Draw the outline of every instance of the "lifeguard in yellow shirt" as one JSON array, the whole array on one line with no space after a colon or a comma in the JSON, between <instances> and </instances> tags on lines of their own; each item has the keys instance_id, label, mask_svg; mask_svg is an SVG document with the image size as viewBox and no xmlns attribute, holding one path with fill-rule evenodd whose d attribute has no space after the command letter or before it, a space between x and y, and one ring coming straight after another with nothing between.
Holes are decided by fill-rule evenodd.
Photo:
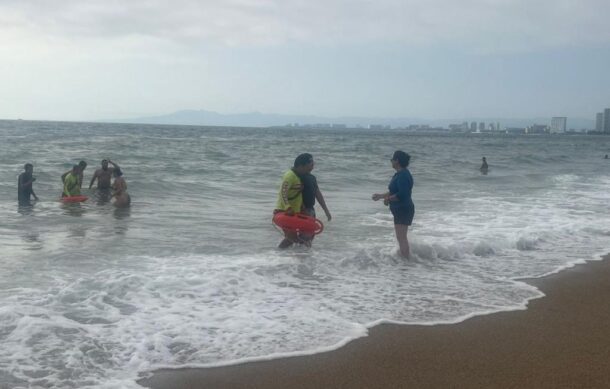
<instances>
[{"instance_id":1,"label":"lifeguard in yellow shirt","mask_svg":"<svg viewBox=\"0 0 610 389\"><path fill-rule=\"evenodd\" d=\"M72 171L66 175L62 177L64 185L64 189L61 197L68 197L80 195L80 175L81 169L79 165L74 165Z\"/></svg>"},{"instance_id":2,"label":"lifeguard in yellow shirt","mask_svg":"<svg viewBox=\"0 0 610 389\"><path fill-rule=\"evenodd\" d=\"M303 185L299 176L308 172L313 162L313 158L311 154L304 153L299 155L294 162L293 168L287 171L283 176L278 195L278 197L274 214L278 212L285 212L289 215L302 212L303 200L302 195ZM285 237L279 245L278 248L286 248L299 241L297 234L293 231L284 230Z\"/></svg>"}]
</instances>

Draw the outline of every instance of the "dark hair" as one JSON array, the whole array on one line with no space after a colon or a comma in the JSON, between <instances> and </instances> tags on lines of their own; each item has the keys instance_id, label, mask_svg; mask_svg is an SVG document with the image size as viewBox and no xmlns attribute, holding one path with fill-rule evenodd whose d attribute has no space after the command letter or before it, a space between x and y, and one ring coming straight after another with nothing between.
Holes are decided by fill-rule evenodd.
<instances>
[{"instance_id":1,"label":"dark hair","mask_svg":"<svg viewBox=\"0 0 610 389\"><path fill-rule=\"evenodd\" d=\"M82 168L78 165L73 165L73 171L75 169L79 170Z\"/></svg>"},{"instance_id":2,"label":"dark hair","mask_svg":"<svg viewBox=\"0 0 610 389\"><path fill-rule=\"evenodd\" d=\"M397 161L401 167L405 168L409 166L410 156L410 155L400 150L398 150L394 152L392 159Z\"/></svg>"},{"instance_id":3,"label":"dark hair","mask_svg":"<svg viewBox=\"0 0 610 389\"><path fill-rule=\"evenodd\" d=\"M27 163L24 165L24 169L26 170L29 168L27 167L32 168L33 168L33 165L31 163Z\"/></svg>"},{"instance_id":4,"label":"dark hair","mask_svg":"<svg viewBox=\"0 0 610 389\"><path fill-rule=\"evenodd\" d=\"M117 177L119 177L123 175L123 174L120 168L115 168L113 174Z\"/></svg>"},{"instance_id":5,"label":"dark hair","mask_svg":"<svg viewBox=\"0 0 610 389\"><path fill-rule=\"evenodd\" d=\"M313 157L311 154L307 153L303 153L298 156L297 157L294 162L294 168L298 168L297 167L306 165L312 162L313 161Z\"/></svg>"},{"instance_id":6,"label":"dark hair","mask_svg":"<svg viewBox=\"0 0 610 389\"><path fill-rule=\"evenodd\" d=\"M86 162L82 160L81 160L78 165L81 167L82 167L82 169L86 168L87 164L87 162Z\"/></svg>"}]
</instances>

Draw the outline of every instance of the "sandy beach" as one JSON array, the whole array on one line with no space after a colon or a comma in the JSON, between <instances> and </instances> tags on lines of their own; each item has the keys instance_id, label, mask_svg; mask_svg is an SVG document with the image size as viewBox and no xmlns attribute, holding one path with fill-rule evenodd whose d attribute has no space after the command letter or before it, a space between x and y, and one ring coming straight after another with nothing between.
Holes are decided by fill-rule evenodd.
<instances>
[{"instance_id":1,"label":"sandy beach","mask_svg":"<svg viewBox=\"0 0 610 389\"><path fill-rule=\"evenodd\" d=\"M358 339L335 351L308 356L295 357L216 368L196 369L159 370L152 377L139 381L141 385L152 388L279 388L546 388L610 388L610 255L603 261L587 263L544 278L526 280L544 292L546 296L529 302L527 310L504 312L472 318L457 324L428 326L380 325L371 329L368 337Z\"/></svg>"}]
</instances>

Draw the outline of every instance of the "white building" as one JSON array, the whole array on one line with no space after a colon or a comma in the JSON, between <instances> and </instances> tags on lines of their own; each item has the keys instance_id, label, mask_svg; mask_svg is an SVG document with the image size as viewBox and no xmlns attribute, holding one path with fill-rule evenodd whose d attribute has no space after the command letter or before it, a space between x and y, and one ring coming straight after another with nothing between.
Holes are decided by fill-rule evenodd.
<instances>
[{"instance_id":1,"label":"white building","mask_svg":"<svg viewBox=\"0 0 610 389\"><path fill-rule=\"evenodd\" d=\"M602 133L603 129L604 116L603 112L601 112L596 114L596 121L595 130Z\"/></svg>"},{"instance_id":2,"label":"white building","mask_svg":"<svg viewBox=\"0 0 610 389\"><path fill-rule=\"evenodd\" d=\"M551 121L550 132L553 133L566 133L567 117L553 117Z\"/></svg>"}]
</instances>

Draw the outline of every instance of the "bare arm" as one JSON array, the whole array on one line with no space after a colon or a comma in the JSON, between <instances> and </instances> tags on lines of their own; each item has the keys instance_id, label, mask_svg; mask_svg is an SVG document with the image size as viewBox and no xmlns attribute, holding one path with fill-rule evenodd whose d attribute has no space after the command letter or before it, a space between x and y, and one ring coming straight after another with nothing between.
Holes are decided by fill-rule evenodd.
<instances>
[{"instance_id":1,"label":"bare arm","mask_svg":"<svg viewBox=\"0 0 610 389\"><path fill-rule=\"evenodd\" d=\"M288 197L288 193L290 186L289 182L285 181L283 181L281 187L281 193L282 201L289 206L285 211L288 215L289 214L295 213L294 212L290 206L289 200Z\"/></svg>"},{"instance_id":2,"label":"bare arm","mask_svg":"<svg viewBox=\"0 0 610 389\"><path fill-rule=\"evenodd\" d=\"M319 188L316 188L316 191L315 196L318 202L323 209L326 215L328 221L329 221L333 218L332 217L325 202L324 198Z\"/></svg>"},{"instance_id":3,"label":"bare arm","mask_svg":"<svg viewBox=\"0 0 610 389\"><path fill-rule=\"evenodd\" d=\"M91 189L94 182L97 178L98 177L98 173L97 169L94 173L94 174L90 182L89 189Z\"/></svg>"},{"instance_id":4,"label":"bare arm","mask_svg":"<svg viewBox=\"0 0 610 389\"><path fill-rule=\"evenodd\" d=\"M114 162L108 159L108 163L112 164L113 166L113 170L116 169L120 169L120 166Z\"/></svg>"},{"instance_id":5,"label":"bare arm","mask_svg":"<svg viewBox=\"0 0 610 389\"><path fill-rule=\"evenodd\" d=\"M377 193L376 193L372 195L372 199L375 201L377 201L381 199L387 200L390 195L389 191L384 193L381 194Z\"/></svg>"}]
</instances>

